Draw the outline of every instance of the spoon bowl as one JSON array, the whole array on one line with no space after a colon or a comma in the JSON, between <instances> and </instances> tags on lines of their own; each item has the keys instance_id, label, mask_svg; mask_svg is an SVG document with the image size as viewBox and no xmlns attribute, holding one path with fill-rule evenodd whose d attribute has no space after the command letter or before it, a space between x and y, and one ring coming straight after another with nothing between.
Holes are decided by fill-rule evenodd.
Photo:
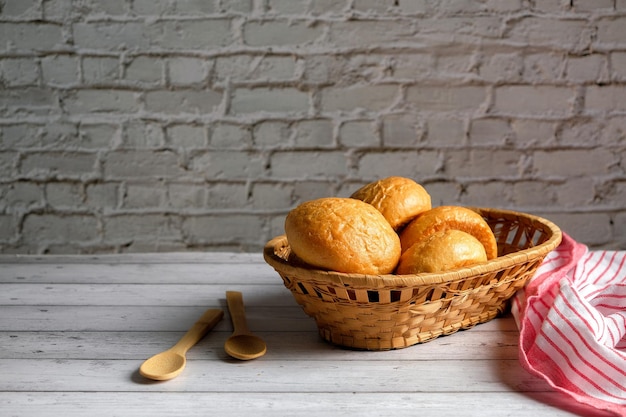
<instances>
[{"instance_id":1,"label":"spoon bowl","mask_svg":"<svg viewBox=\"0 0 626 417\"><path fill-rule=\"evenodd\" d=\"M227 354L234 358L241 360L249 360L257 358L264 355L267 350L266 343L260 338L251 333L247 325L242 293L235 291L226 291L227 302L234 329L233 334L225 341L224 348Z\"/></svg>"},{"instance_id":2,"label":"spoon bowl","mask_svg":"<svg viewBox=\"0 0 626 417\"><path fill-rule=\"evenodd\" d=\"M155 380L169 380L179 375L184 369L186 365L186 352L200 340L222 319L224 312L220 309L209 309L203 315L175 345L169 349L155 355L144 361L139 370L140 374L147 378Z\"/></svg>"}]
</instances>

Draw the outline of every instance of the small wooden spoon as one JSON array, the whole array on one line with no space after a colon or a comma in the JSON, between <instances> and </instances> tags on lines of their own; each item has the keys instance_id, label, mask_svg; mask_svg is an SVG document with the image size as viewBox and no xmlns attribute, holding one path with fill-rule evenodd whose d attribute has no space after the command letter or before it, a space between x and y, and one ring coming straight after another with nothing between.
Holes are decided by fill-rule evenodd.
<instances>
[{"instance_id":1,"label":"small wooden spoon","mask_svg":"<svg viewBox=\"0 0 626 417\"><path fill-rule=\"evenodd\" d=\"M249 360L257 358L264 355L267 349L264 341L260 338L252 334L248 328L246 320L242 293L235 291L226 291L227 302L234 329L234 331L224 344L224 348L227 354L234 358L242 360Z\"/></svg>"},{"instance_id":2,"label":"small wooden spoon","mask_svg":"<svg viewBox=\"0 0 626 417\"><path fill-rule=\"evenodd\" d=\"M222 319L224 312L220 309L208 309L201 317L175 345L169 349L155 355L144 361L139 370L140 374L147 378L155 380L169 380L179 375L185 367L186 363L185 353L199 341Z\"/></svg>"}]
</instances>

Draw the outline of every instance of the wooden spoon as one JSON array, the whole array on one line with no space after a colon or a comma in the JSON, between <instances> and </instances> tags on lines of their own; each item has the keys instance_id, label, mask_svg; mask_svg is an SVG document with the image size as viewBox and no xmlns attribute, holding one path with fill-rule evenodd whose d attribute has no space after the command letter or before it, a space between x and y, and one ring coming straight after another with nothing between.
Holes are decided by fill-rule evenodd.
<instances>
[{"instance_id":1,"label":"wooden spoon","mask_svg":"<svg viewBox=\"0 0 626 417\"><path fill-rule=\"evenodd\" d=\"M267 349L264 341L260 338L252 334L248 328L246 320L242 293L235 291L226 291L227 302L234 329L233 334L225 341L224 348L227 354L234 358L242 360L249 360L257 358L264 355Z\"/></svg>"},{"instance_id":2,"label":"wooden spoon","mask_svg":"<svg viewBox=\"0 0 626 417\"><path fill-rule=\"evenodd\" d=\"M169 380L179 375L185 367L186 363L185 353L199 341L222 319L224 312L220 309L208 309L201 317L175 345L169 349L155 355L144 361L139 370L140 374L147 378L155 380Z\"/></svg>"}]
</instances>

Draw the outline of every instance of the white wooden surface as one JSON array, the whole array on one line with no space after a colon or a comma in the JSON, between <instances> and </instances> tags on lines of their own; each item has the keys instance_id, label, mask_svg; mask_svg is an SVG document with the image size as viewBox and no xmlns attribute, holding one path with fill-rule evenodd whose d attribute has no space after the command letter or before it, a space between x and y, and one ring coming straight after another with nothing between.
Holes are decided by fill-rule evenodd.
<instances>
[{"instance_id":1,"label":"white wooden surface","mask_svg":"<svg viewBox=\"0 0 626 417\"><path fill-rule=\"evenodd\" d=\"M242 416L251 411L256 416L549 416L594 415L593 411L551 390L546 383L526 373L519 365L517 345L518 332L512 317L503 317L468 330L405 349L383 352L352 351L333 346L319 339L314 321L304 314L273 269L265 264L260 254L188 253L180 254L77 256L0 256L0 416ZM137 372L144 359L173 345L189 326L209 307L225 309L225 319L188 353L188 366L180 377L170 381L156 382L143 379ZM225 301L225 290L243 291L250 328L267 341L268 355L254 361L242 362L228 358L222 346L232 329Z\"/></svg>"}]
</instances>

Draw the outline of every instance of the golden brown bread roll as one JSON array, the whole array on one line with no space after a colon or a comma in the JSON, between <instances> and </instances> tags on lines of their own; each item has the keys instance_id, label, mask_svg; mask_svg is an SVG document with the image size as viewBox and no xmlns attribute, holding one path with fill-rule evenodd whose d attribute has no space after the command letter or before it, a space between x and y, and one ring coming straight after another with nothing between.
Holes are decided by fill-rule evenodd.
<instances>
[{"instance_id":1,"label":"golden brown bread roll","mask_svg":"<svg viewBox=\"0 0 626 417\"><path fill-rule=\"evenodd\" d=\"M481 215L470 209L459 206L439 206L421 214L408 224L400 233L400 238L403 252L407 250L415 243L425 239L429 236L436 232L451 229L463 231L472 235L482 243L485 249L488 259L493 259L498 256L497 249L497 243L494 235L488 224Z\"/></svg>"},{"instance_id":2,"label":"golden brown bread roll","mask_svg":"<svg viewBox=\"0 0 626 417\"><path fill-rule=\"evenodd\" d=\"M427 210L431 209L431 197L423 187L413 180L405 177L392 176L368 184L359 189L352 194L351 198L358 199L370 204L380 211L395 230L398 230L419 214Z\"/></svg>"},{"instance_id":3,"label":"golden brown bread roll","mask_svg":"<svg viewBox=\"0 0 626 417\"><path fill-rule=\"evenodd\" d=\"M396 272L398 274L410 274L448 271L456 268L473 265L482 262L486 262L487 258L484 247L474 236L462 231L451 229L447 229L432 234L423 240L414 244L402 254Z\"/></svg>"},{"instance_id":4,"label":"golden brown bread roll","mask_svg":"<svg viewBox=\"0 0 626 417\"><path fill-rule=\"evenodd\" d=\"M285 232L291 249L296 256L307 264L323 269L349 273L376 274L387 274L393 272L399 259L401 247L399 237L381 213L372 206L360 200L349 198L328 197L304 202L289 212L285 221Z\"/></svg>"}]
</instances>

